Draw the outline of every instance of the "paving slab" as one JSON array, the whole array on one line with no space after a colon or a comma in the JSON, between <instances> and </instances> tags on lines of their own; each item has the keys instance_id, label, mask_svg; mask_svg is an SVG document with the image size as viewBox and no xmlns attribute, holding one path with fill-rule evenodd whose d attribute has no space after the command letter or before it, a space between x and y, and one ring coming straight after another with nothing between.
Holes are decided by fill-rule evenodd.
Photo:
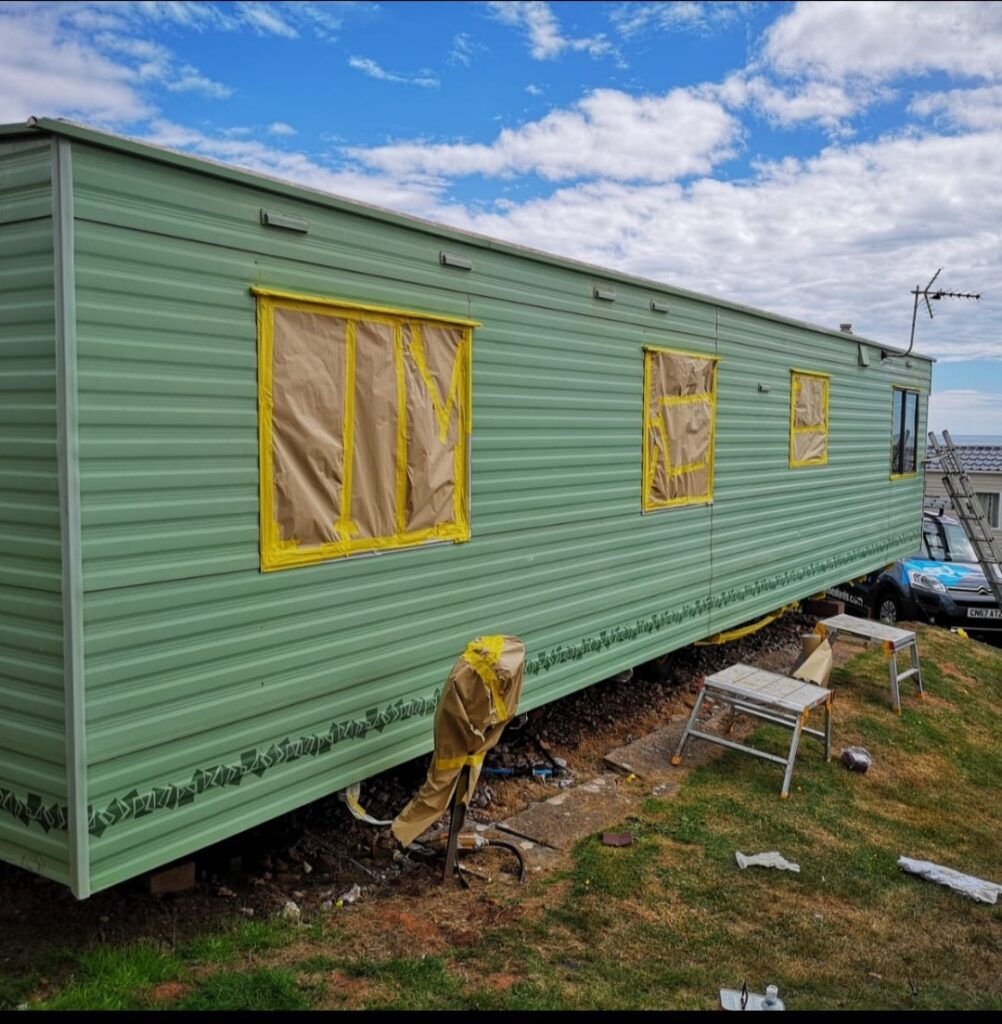
<instances>
[{"instance_id":1,"label":"paving slab","mask_svg":"<svg viewBox=\"0 0 1002 1024\"><path fill-rule=\"evenodd\" d=\"M566 850L579 840L617 824L640 804L643 789L638 786L633 788L615 773L607 772L577 786L564 790L545 800L531 805L524 811L497 826L501 830L558 850Z\"/></svg>"},{"instance_id":2,"label":"paving slab","mask_svg":"<svg viewBox=\"0 0 1002 1024\"><path fill-rule=\"evenodd\" d=\"M612 768L627 774L633 773L646 781L657 782L678 774L678 770L671 767L670 759L680 739L686 720L683 716L671 721L667 726L606 754L604 760Z\"/></svg>"},{"instance_id":3,"label":"paving slab","mask_svg":"<svg viewBox=\"0 0 1002 1024\"><path fill-rule=\"evenodd\" d=\"M667 726L606 754L604 760L611 768L626 774L633 773L647 782L677 781L680 777L679 769L671 767L670 760L679 742L688 717L688 713L671 718ZM720 748L694 739L688 743L684 756L684 766L689 768L708 763L720 754ZM716 707L702 725L714 731L726 726L730 717L730 711L725 707Z\"/></svg>"}]
</instances>

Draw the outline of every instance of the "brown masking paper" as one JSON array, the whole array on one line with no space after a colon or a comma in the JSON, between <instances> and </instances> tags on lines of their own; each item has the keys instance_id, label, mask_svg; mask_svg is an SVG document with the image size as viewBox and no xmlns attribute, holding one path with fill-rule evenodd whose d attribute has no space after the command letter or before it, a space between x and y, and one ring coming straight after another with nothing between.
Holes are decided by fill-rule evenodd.
<instances>
[{"instance_id":1,"label":"brown masking paper","mask_svg":"<svg viewBox=\"0 0 1002 1024\"><path fill-rule=\"evenodd\" d=\"M463 769L469 763L470 771L468 789L458 796L467 802L478 782L484 754L498 742L508 721L516 715L523 684L525 649L520 639L511 636L477 637L455 663L443 689L434 720L434 751L426 780L420 790L393 822L392 831L400 843L406 846L434 824L449 808Z\"/></svg>"},{"instance_id":2,"label":"brown masking paper","mask_svg":"<svg viewBox=\"0 0 1002 1024\"><path fill-rule=\"evenodd\" d=\"M356 323L356 360L352 474L350 515L354 529L353 538L361 539L393 536L396 532L397 385L393 343L394 329L392 324L368 322L361 320Z\"/></svg>"},{"instance_id":3,"label":"brown masking paper","mask_svg":"<svg viewBox=\"0 0 1002 1024\"><path fill-rule=\"evenodd\" d=\"M274 309L274 345L272 373L274 494L275 514L283 540L295 540L306 546L318 546L333 539L342 485L344 455L342 437L345 382L345 341L346 323L343 319L278 308Z\"/></svg>"},{"instance_id":4,"label":"brown masking paper","mask_svg":"<svg viewBox=\"0 0 1002 1024\"><path fill-rule=\"evenodd\" d=\"M690 498L695 501L709 498L713 406L711 397L699 399L693 396L711 394L714 386L714 363L711 359L665 352L651 352L649 368L650 393L648 398L649 440L653 471L648 499L651 504ZM663 450L666 437L668 450Z\"/></svg>"},{"instance_id":5,"label":"brown masking paper","mask_svg":"<svg viewBox=\"0 0 1002 1024\"><path fill-rule=\"evenodd\" d=\"M454 501L456 483L455 447L461 443L461 406L465 381L463 364L457 362L463 358L463 331L458 328L435 327L423 324L405 327L405 362L408 424L406 529L410 531L426 529L456 521ZM418 352L414 343L419 338L431 385L434 389L434 398L420 369ZM448 427L443 441L439 416L448 411ZM465 459L460 469L465 473Z\"/></svg>"},{"instance_id":6,"label":"brown masking paper","mask_svg":"<svg viewBox=\"0 0 1002 1024\"><path fill-rule=\"evenodd\" d=\"M824 423L825 418L824 401L824 393L827 382L824 378L816 377L800 374L794 374L795 405L794 412L794 427L821 427Z\"/></svg>"},{"instance_id":7,"label":"brown masking paper","mask_svg":"<svg viewBox=\"0 0 1002 1024\"><path fill-rule=\"evenodd\" d=\"M823 431L802 431L793 434L793 461L797 463L816 460L821 461L827 457L827 434Z\"/></svg>"}]
</instances>

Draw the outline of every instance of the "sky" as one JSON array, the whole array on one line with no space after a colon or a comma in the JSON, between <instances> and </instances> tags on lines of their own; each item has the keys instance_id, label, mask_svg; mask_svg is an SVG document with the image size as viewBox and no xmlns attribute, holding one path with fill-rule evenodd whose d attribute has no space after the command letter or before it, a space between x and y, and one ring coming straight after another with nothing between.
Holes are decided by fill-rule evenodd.
<instances>
[{"instance_id":1,"label":"sky","mask_svg":"<svg viewBox=\"0 0 1002 1024\"><path fill-rule=\"evenodd\" d=\"M855 332L897 347L909 343L913 290L943 267L937 286L984 294L981 303L943 300L917 320L916 350L937 357L929 425L963 435L1002 433L1002 2L541 2L134 2L0 2L0 123L34 116L63 117L423 217L827 326L851 321Z\"/></svg>"}]
</instances>

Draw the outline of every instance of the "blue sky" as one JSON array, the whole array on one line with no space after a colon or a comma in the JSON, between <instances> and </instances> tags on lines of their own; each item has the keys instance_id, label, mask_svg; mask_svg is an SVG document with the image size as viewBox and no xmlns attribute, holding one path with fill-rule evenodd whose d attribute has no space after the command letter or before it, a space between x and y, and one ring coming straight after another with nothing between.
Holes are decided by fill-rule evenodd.
<instances>
[{"instance_id":1,"label":"blue sky","mask_svg":"<svg viewBox=\"0 0 1002 1024\"><path fill-rule=\"evenodd\" d=\"M912 289L941 266L943 286L986 293L980 305L940 302L935 321L919 319L917 348L940 358L935 374L931 425L965 433L1002 433L1002 10L1002 3L913 3L467 2L29 2L0 3L0 120L61 116L430 218L827 325L851 320L856 331L897 346L908 342Z\"/></svg>"}]
</instances>

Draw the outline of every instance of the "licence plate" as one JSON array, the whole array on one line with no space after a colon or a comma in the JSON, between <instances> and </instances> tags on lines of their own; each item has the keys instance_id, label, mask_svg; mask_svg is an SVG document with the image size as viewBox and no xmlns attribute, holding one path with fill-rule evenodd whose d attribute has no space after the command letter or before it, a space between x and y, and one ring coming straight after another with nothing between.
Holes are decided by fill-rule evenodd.
<instances>
[{"instance_id":1,"label":"licence plate","mask_svg":"<svg viewBox=\"0 0 1002 1024\"><path fill-rule=\"evenodd\" d=\"M1002 609L996 608L981 608L969 607L967 610L967 616L973 618L1002 618Z\"/></svg>"}]
</instances>

